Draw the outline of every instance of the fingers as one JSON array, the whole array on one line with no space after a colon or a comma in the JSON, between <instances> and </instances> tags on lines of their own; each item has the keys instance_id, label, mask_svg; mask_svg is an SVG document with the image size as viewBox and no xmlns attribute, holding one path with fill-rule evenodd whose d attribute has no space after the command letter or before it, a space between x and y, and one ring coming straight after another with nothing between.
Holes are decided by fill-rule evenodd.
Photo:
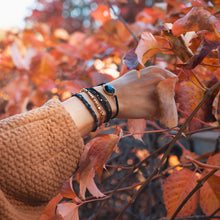
<instances>
[{"instance_id":1,"label":"fingers","mask_svg":"<svg viewBox=\"0 0 220 220\"><path fill-rule=\"evenodd\" d=\"M149 67L148 67L144 69L141 70L141 76L153 74L153 75L157 74L161 74L164 78L177 77L176 75L169 71L165 69L158 66L151 66Z\"/></svg>"}]
</instances>

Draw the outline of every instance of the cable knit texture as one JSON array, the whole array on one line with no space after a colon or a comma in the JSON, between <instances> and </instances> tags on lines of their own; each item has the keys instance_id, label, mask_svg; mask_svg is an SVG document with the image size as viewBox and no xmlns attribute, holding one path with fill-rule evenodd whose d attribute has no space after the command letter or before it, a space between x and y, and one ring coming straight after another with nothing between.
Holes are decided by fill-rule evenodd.
<instances>
[{"instance_id":1,"label":"cable knit texture","mask_svg":"<svg viewBox=\"0 0 220 220\"><path fill-rule=\"evenodd\" d=\"M38 219L49 200L58 193L62 185L75 171L81 154L83 150L83 141L70 115L64 108L60 101L56 100L50 100L43 106L39 108L20 115L16 115L0 121L0 153L1 157L0 162L0 184L1 188L0 193L0 219L27 220Z\"/></svg>"}]
</instances>

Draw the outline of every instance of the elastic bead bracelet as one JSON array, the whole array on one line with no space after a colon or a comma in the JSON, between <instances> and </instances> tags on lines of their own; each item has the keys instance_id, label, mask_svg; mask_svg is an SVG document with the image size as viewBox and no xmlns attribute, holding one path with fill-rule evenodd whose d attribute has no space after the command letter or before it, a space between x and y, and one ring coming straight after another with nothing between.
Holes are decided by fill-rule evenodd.
<instances>
[{"instance_id":1,"label":"elastic bead bracelet","mask_svg":"<svg viewBox=\"0 0 220 220\"><path fill-rule=\"evenodd\" d=\"M105 110L106 112L106 120L103 122L108 122L111 118L112 114L112 110L110 105L106 97L99 92L95 89L91 87L91 88L86 89L93 94L97 99L102 106Z\"/></svg>"},{"instance_id":2,"label":"elastic bead bracelet","mask_svg":"<svg viewBox=\"0 0 220 220\"><path fill-rule=\"evenodd\" d=\"M117 96L115 93L115 88L113 86L106 84L107 85L103 85L103 89L104 91L107 95L114 96L116 104L116 113L112 118L118 117L117 116L119 112L119 108Z\"/></svg>"},{"instance_id":3,"label":"elastic bead bracelet","mask_svg":"<svg viewBox=\"0 0 220 220\"><path fill-rule=\"evenodd\" d=\"M76 96L77 97L81 100L90 112L92 115L95 121L95 128L92 130L93 132L96 131L96 130L98 126L98 120L97 116L91 106L81 94L75 93L77 94L73 94L72 97Z\"/></svg>"},{"instance_id":4,"label":"elastic bead bracelet","mask_svg":"<svg viewBox=\"0 0 220 220\"><path fill-rule=\"evenodd\" d=\"M99 103L96 99L90 92L88 89L84 88L79 92L85 92L93 102L95 105L100 114L100 126L103 122L104 116L104 112L99 104Z\"/></svg>"}]
</instances>

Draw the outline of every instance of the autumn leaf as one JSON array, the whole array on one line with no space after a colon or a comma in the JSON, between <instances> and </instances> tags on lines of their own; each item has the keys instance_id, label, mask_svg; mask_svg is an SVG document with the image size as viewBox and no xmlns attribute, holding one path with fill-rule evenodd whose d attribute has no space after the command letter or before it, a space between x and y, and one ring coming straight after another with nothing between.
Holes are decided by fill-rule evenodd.
<instances>
[{"instance_id":1,"label":"autumn leaf","mask_svg":"<svg viewBox=\"0 0 220 220\"><path fill-rule=\"evenodd\" d=\"M135 53L135 49L130 50L128 53L127 52L123 60L126 65L128 70L135 69L137 68L139 63L138 60L137 54Z\"/></svg>"},{"instance_id":2,"label":"autumn leaf","mask_svg":"<svg viewBox=\"0 0 220 220\"><path fill-rule=\"evenodd\" d=\"M133 135L134 138L143 142L143 139L142 138L144 134L143 132L145 131L146 127L146 120L144 119L128 119L127 124L128 124L128 128L129 130ZM134 133L141 133L139 134L133 134Z\"/></svg>"},{"instance_id":3,"label":"autumn leaf","mask_svg":"<svg viewBox=\"0 0 220 220\"><path fill-rule=\"evenodd\" d=\"M182 118L186 118L192 113L195 108L199 103L202 99L204 95L204 92L197 86L190 81L184 81L176 84L176 100L178 104L179 102L179 107L182 111L186 113L185 116L182 112ZM195 130L201 128L202 126L201 122L197 121L194 118L189 124L189 129L191 130ZM201 109L200 109L195 116L201 120L205 120L205 118L206 112Z\"/></svg>"},{"instance_id":4,"label":"autumn leaf","mask_svg":"<svg viewBox=\"0 0 220 220\"><path fill-rule=\"evenodd\" d=\"M57 213L62 216L64 220L79 220L79 216L78 211L79 205L77 205L74 203L62 203L57 205Z\"/></svg>"},{"instance_id":5,"label":"autumn leaf","mask_svg":"<svg viewBox=\"0 0 220 220\"><path fill-rule=\"evenodd\" d=\"M66 198L71 198L74 202L78 203L82 202L81 201L77 196L74 191L72 185L73 178L72 177L70 178L67 180L66 180L61 189L60 192L61 195Z\"/></svg>"},{"instance_id":6,"label":"autumn leaf","mask_svg":"<svg viewBox=\"0 0 220 220\"><path fill-rule=\"evenodd\" d=\"M141 38L138 44L136 50L135 48L135 52L137 55L138 60L141 65L144 66L144 64L147 60L160 51L160 48L159 50L157 42L153 35L149 32L143 32L141 36Z\"/></svg>"},{"instance_id":7,"label":"autumn leaf","mask_svg":"<svg viewBox=\"0 0 220 220\"><path fill-rule=\"evenodd\" d=\"M93 178L95 177L95 170L97 174L100 182L104 165L107 160L111 155L117 144L120 138L121 129L117 129L115 134L100 134L96 136L87 143L85 147L81 157L80 160L78 172L78 177L80 184L80 195L84 200L85 198L85 194L86 188L89 190L92 195L96 197L100 197L105 196L99 190L96 185Z\"/></svg>"},{"instance_id":8,"label":"autumn leaf","mask_svg":"<svg viewBox=\"0 0 220 220\"><path fill-rule=\"evenodd\" d=\"M204 184L200 190L200 206L203 212L208 216L212 214L216 209L220 207L220 201L217 197L214 190L213 189L207 181ZM216 215L219 215L220 213L219 211Z\"/></svg>"},{"instance_id":9,"label":"autumn leaf","mask_svg":"<svg viewBox=\"0 0 220 220\"><path fill-rule=\"evenodd\" d=\"M165 181L163 187L163 193L164 201L166 208L167 212L167 216L168 218L172 216L177 208L189 193L196 185L197 184L197 180L196 176L194 172L189 170L189 169L184 168L180 170L172 173ZM198 202L199 198L199 194L197 191L186 203L182 209L180 211L176 217L180 217L189 216L193 214L197 207Z\"/></svg>"},{"instance_id":10,"label":"autumn leaf","mask_svg":"<svg viewBox=\"0 0 220 220\"><path fill-rule=\"evenodd\" d=\"M97 198L105 196L98 188L95 183L94 180L95 175L95 171L93 167L91 166L91 162L85 169L80 172L79 173L79 177L78 177L80 185L79 195L84 201L85 199L86 187L90 193L95 197Z\"/></svg>"},{"instance_id":11,"label":"autumn leaf","mask_svg":"<svg viewBox=\"0 0 220 220\"><path fill-rule=\"evenodd\" d=\"M171 77L173 78L168 78L163 80L159 82L155 90L159 100L159 106L161 114L159 119L162 124L166 127L172 128L173 127L177 126L178 122L177 108L176 105L174 98L175 92L175 85L177 81L177 77Z\"/></svg>"},{"instance_id":12,"label":"autumn leaf","mask_svg":"<svg viewBox=\"0 0 220 220\"><path fill-rule=\"evenodd\" d=\"M203 212L207 215L211 215L216 209L220 207L220 170L219 170L213 174L205 183L200 190L200 205L202 209ZM211 165L218 166L220 165L220 153L218 153L214 155L209 157L207 161L207 165ZM212 171L211 169L205 169L202 174L201 178L204 178L208 173ZM219 212L215 214L218 215L220 214L220 210Z\"/></svg>"},{"instance_id":13,"label":"autumn leaf","mask_svg":"<svg viewBox=\"0 0 220 220\"><path fill-rule=\"evenodd\" d=\"M95 137L96 141L95 142L90 148L88 153L88 157L90 160L92 165L95 169L98 175L99 181L101 180L101 176L103 171L103 167L108 158L110 157L118 142L120 137L118 135L112 134L101 134Z\"/></svg>"},{"instance_id":14,"label":"autumn leaf","mask_svg":"<svg viewBox=\"0 0 220 220\"><path fill-rule=\"evenodd\" d=\"M32 59L30 66L30 77L36 86L38 86L40 90L45 91L45 90L49 90L55 87L54 77L56 72L56 63L54 59L49 53L45 52L38 52Z\"/></svg>"},{"instance_id":15,"label":"autumn leaf","mask_svg":"<svg viewBox=\"0 0 220 220\"><path fill-rule=\"evenodd\" d=\"M60 193L59 194L50 200L50 201L47 205L39 219L40 220L48 220L54 217L55 217L55 210L57 205L61 200L63 198ZM62 217L56 216L57 218L57 220L62 220Z\"/></svg>"},{"instance_id":16,"label":"autumn leaf","mask_svg":"<svg viewBox=\"0 0 220 220\"><path fill-rule=\"evenodd\" d=\"M17 68L21 70L29 70L30 64L30 63L32 59L36 54L37 53L35 49L31 48L33 49L29 48L26 52L25 57L22 57L22 56L16 43L15 41L11 46L11 56L14 63Z\"/></svg>"},{"instance_id":17,"label":"autumn leaf","mask_svg":"<svg viewBox=\"0 0 220 220\"><path fill-rule=\"evenodd\" d=\"M220 42L219 38L215 39L207 39L209 38L204 36L206 35L200 35L201 37L201 42L194 55L184 63L178 66L182 66L186 69L191 69L195 68L198 64L200 64L205 57L214 49L215 49L220 46Z\"/></svg>"},{"instance_id":18,"label":"autumn leaf","mask_svg":"<svg viewBox=\"0 0 220 220\"><path fill-rule=\"evenodd\" d=\"M220 36L220 23L218 19L208 11L206 10L202 7L194 7L182 18L179 19L173 23L172 32L175 36L180 36L178 35L183 34L189 31L196 31L207 30L214 33L218 36Z\"/></svg>"},{"instance_id":19,"label":"autumn leaf","mask_svg":"<svg viewBox=\"0 0 220 220\"><path fill-rule=\"evenodd\" d=\"M106 5L102 4L98 4L97 8L94 12L93 10L90 14L91 16L92 17L103 24L107 21L111 19L111 14L109 9Z\"/></svg>"},{"instance_id":20,"label":"autumn leaf","mask_svg":"<svg viewBox=\"0 0 220 220\"><path fill-rule=\"evenodd\" d=\"M212 114L214 115L216 120L220 120L220 90L214 99L212 105Z\"/></svg>"}]
</instances>

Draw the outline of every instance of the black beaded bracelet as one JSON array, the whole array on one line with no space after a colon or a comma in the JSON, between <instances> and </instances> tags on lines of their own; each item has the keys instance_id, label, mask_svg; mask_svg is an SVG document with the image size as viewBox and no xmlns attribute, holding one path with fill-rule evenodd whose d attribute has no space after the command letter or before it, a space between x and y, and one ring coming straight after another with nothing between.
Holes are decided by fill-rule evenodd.
<instances>
[{"instance_id":1,"label":"black beaded bracelet","mask_svg":"<svg viewBox=\"0 0 220 220\"><path fill-rule=\"evenodd\" d=\"M103 122L108 122L111 118L112 114L112 110L110 105L106 97L99 92L95 89L91 87L91 88L86 89L93 94L97 99L102 106L105 110L106 112L106 120Z\"/></svg>"},{"instance_id":2,"label":"black beaded bracelet","mask_svg":"<svg viewBox=\"0 0 220 220\"><path fill-rule=\"evenodd\" d=\"M76 93L72 95L72 97L76 96L77 97L81 100L90 112L92 115L95 121L95 128L92 130L93 132L96 131L96 130L98 126L98 120L97 116L91 106L81 94Z\"/></svg>"}]
</instances>

